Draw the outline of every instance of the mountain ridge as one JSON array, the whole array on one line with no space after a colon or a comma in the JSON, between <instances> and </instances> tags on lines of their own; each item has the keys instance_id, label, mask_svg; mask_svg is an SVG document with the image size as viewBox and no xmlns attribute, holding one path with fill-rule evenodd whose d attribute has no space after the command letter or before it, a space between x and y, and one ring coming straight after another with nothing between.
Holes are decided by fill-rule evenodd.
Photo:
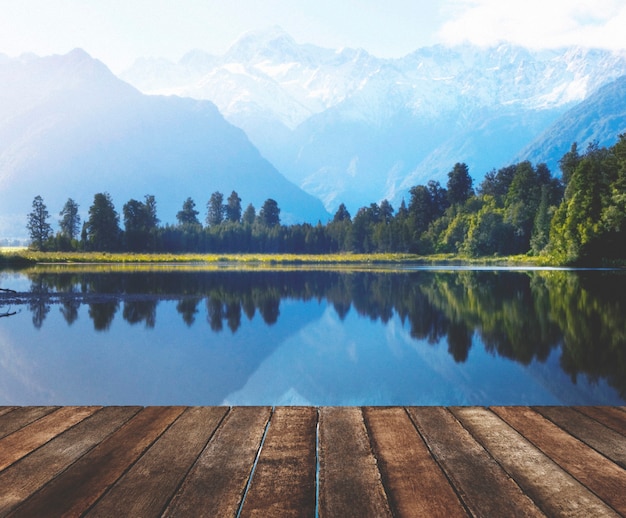
<instances>
[{"instance_id":1,"label":"mountain ridge","mask_svg":"<svg viewBox=\"0 0 626 518\"><path fill-rule=\"evenodd\" d=\"M175 215L188 195L194 199L203 219L204 206L213 191L222 191L227 197L233 189L238 192L244 206L251 202L258 210L266 198L277 200L284 222L325 220L329 215L318 200L301 190L282 176L256 149L242 130L227 122L214 104L208 101L177 97L147 96L113 75L106 66L83 51L76 50L62 56L10 60L0 63L0 81L3 85L0 95L0 191L4 195L0 211L0 236L17 237L25 234L26 215L35 196L42 195L54 218L69 196L78 202L84 215L97 192L110 192L120 215L123 204L132 198L141 199L148 193L156 196L159 219L164 223L175 223Z\"/></svg>"},{"instance_id":2,"label":"mountain ridge","mask_svg":"<svg viewBox=\"0 0 626 518\"><path fill-rule=\"evenodd\" d=\"M152 83L137 67L123 72L121 77L147 92L211 99L230 122L242 128L261 152L290 180L323 200L331 213L343 201L352 210L387 197L397 207L412 185L434 179L446 183L446 174L456 162L466 162L477 181L490 169L506 165L564 113L603 85L626 74L626 53L579 48L535 51L505 43L485 49L468 45L449 47L438 45L421 48L398 59L375 58L362 49L327 49L297 42L280 28L243 35L223 56L211 56L211 70L197 71L194 80L185 80L180 74L177 86ZM415 149L396 140L416 141ZM170 62L170 72L184 65Z\"/></svg>"}]
</instances>

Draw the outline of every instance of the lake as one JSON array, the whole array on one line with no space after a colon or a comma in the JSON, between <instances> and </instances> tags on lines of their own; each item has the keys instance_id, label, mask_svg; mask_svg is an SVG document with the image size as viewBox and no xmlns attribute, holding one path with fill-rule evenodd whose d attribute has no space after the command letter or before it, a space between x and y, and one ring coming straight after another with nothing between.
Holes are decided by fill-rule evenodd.
<instances>
[{"instance_id":1,"label":"lake","mask_svg":"<svg viewBox=\"0 0 626 518\"><path fill-rule=\"evenodd\" d=\"M142 267L56 265L0 273L0 287L17 291L0 295L0 405L560 405L625 405L626 395L626 271L601 270L509 269L445 267L279 268L206 267L190 265Z\"/></svg>"}]
</instances>

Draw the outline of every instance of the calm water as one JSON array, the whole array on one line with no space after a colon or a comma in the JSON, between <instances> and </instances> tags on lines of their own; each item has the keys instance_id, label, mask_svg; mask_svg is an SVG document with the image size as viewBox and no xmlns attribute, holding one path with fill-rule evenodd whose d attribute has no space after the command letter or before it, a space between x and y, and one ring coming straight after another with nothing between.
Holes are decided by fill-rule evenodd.
<instances>
[{"instance_id":1,"label":"calm water","mask_svg":"<svg viewBox=\"0 0 626 518\"><path fill-rule=\"evenodd\" d=\"M0 295L0 405L143 404L232 405L444 405L591 404L624 405L626 396L626 272L609 271L419 269L389 270L211 270L189 267L127 270L77 267L44 267L16 273L0 271L0 286L19 292Z\"/></svg>"}]
</instances>

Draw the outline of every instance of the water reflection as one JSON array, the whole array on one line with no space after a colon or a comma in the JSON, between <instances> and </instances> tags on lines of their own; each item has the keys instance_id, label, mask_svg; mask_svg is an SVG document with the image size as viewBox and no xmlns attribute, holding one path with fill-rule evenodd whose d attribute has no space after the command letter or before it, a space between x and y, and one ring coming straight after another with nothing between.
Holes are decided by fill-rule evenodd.
<instances>
[{"instance_id":1,"label":"water reflection","mask_svg":"<svg viewBox=\"0 0 626 518\"><path fill-rule=\"evenodd\" d=\"M604 379L626 400L626 274L622 272L518 271L272 271L224 271L110 272L61 270L54 272L36 269L25 273L31 290L12 294L2 293L2 307L24 307L31 313L33 328L40 330L45 326L53 306L57 306L68 327L75 325L84 306L96 332L107 332L118 317L130 325L153 329L159 318L159 303L174 302L175 311L186 327L207 326L214 333L238 333L244 319L251 320L258 314L266 326L275 326L281 319L281 305L288 301L324 301L332 308L339 322L345 322L351 314L385 325L397 319L415 341L446 345L450 357L458 364L466 363L472 348L483 346L486 353L525 365L547 362L558 348L560 367L575 383L582 374L594 383Z\"/></svg>"}]
</instances>

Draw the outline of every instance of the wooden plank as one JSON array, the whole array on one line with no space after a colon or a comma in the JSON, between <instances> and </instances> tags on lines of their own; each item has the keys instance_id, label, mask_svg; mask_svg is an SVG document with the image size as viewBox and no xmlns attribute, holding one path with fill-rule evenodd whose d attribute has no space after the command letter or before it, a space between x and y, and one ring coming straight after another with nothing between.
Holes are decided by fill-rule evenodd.
<instances>
[{"instance_id":1,"label":"wooden plank","mask_svg":"<svg viewBox=\"0 0 626 518\"><path fill-rule=\"evenodd\" d=\"M314 517L316 504L316 441L317 409L313 407L277 407L272 415L270 424L250 486L241 511L241 517L264 517L271 516Z\"/></svg>"},{"instance_id":2,"label":"wooden plank","mask_svg":"<svg viewBox=\"0 0 626 518\"><path fill-rule=\"evenodd\" d=\"M623 412L621 409L613 407L573 407L578 411L592 418L619 433L622 435L626 436L626 412Z\"/></svg>"},{"instance_id":3,"label":"wooden plank","mask_svg":"<svg viewBox=\"0 0 626 518\"><path fill-rule=\"evenodd\" d=\"M626 472L608 459L569 434L541 415L527 408L496 407L491 409L569 473L620 513L626 516Z\"/></svg>"},{"instance_id":4,"label":"wooden plank","mask_svg":"<svg viewBox=\"0 0 626 518\"><path fill-rule=\"evenodd\" d=\"M501 419L492 412L484 408L468 407L456 407L450 409L464 426L491 454L495 459L515 480L531 499L549 516L576 516L585 517L618 516L613 510Z\"/></svg>"},{"instance_id":5,"label":"wooden plank","mask_svg":"<svg viewBox=\"0 0 626 518\"><path fill-rule=\"evenodd\" d=\"M132 467L103 497L87 514L87 516L159 516L228 411L227 407L194 407L186 410Z\"/></svg>"},{"instance_id":6,"label":"wooden plank","mask_svg":"<svg viewBox=\"0 0 626 518\"><path fill-rule=\"evenodd\" d=\"M590 418L568 407L536 407L536 410L572 435L584 442L621 466L622 468L626 469L626 438L617 432Z\"/></svg>"},{"instance_id":7,"label":"wooden plank","mask_svg":"<svg viewBox=\"0 0 626 518\"><path fill-rule=\"evenodd\" d=\"M182 407L149 407L142 410L123 426L36 493L15 510L19 516L75 516L83 513L100 497L183 411Z\"/></svg>"},{"instance_id":8,"label":"wooden plank","mask_svg":"<svg viewBox=\"0 0 626 518\"><path fill-rule=\"evenodd\" d=\"M369 431L373 449L378 461L383 480L394 515L411 517L412 516L446 517L467 516L467 512L454 491L445 475L430 453L426 445L404 408L370 408L363 409L366 424Z\"/></svg>"},{"instance_id":9,"label":"wooden plank","mask_svg":"<svg viewBox=\"0 0 626 518\"><path fill-rule=\"evenodd\" d=\"M392 516L370 444L360 408L323 407L319 409L319 517L352 516L358 517L373 516L381 517Z\"/></svg>"},{"instance_id":10,"label":"wooden plank","mask_svg":"<svg viewBox=\"0 0 626 518\"><path fill-rule=\"evenodd\" d=\"M0 485L3 489L0 493L0 515L3 516L29 497L46 483L62 472L84 454L95 446L120 427L139 411L141 407L105 407L67 431L59 435L31 454L0 473Z\"/></svg>"},{"instance_id":11,"label":"wooden plank","mask_svg":"<svg viewBox=\"0 0 626 518\"><path fill-rule=\"evenodd\" d=\"M271 407L235 407L229 412L185 479L180 489L164 512L164 516L190 516L199 517L236 516L240 506L248 480L268 422L270 418Z\"/></svg>"},{"instance_id":12,"label":"wooden plank","mask_svg":"<svg viewBox=\"0 0 626 518\"><path fill-rule=\"evenodd\" d=\"M12 464L32 451L38 448L53 438L97 411L100 407L62 407L5 437L0 440L0 471Z\"/></svg>"},{"instance_id":13,"label":"wooden plank","mask_svg":"<svg viewBox=\"0 0 626 518\"><path fill-rule=\"evenodd\" d=\"M6 406L4 407L0 407L0 416L1 416L10 412L17 408L18 407Z\"/></svg>"},{"instance_id":14,"label":"wooden plank","mask_svg":"<svg viewBox=\"0 0 626 518\"><path fill-rule=\"evenodd\" d=\"M0 439L14 432L59 408L60 407L48 406L34 406L30 407L20 407L11 412L4 415L0 416Z\"/></svg>"},{"instance_id":15,"label":"wooden plank","mask_svg":"<svg viewBox=\"0 0 626 518\"><path fill-rule=\"evenodd\" d=\"M545 516L541 511L486 451L460 424L450 412L442 407L422 407L407 409L417 428L434 456L452 482L463 501L472 514L476 516Z\"/></svg>"}]
</instances>

